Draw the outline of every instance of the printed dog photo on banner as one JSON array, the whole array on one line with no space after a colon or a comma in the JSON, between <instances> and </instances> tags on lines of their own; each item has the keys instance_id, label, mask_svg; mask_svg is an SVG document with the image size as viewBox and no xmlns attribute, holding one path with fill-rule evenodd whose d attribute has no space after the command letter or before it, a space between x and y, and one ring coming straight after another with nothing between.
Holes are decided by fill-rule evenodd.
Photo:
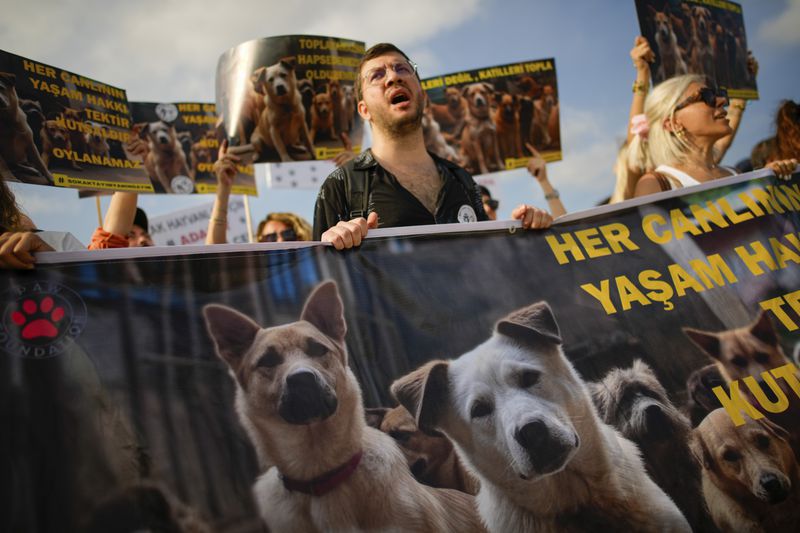
<instances>
[{"instance_id":1,"label":"printed dog photo on banner","mask_svg":"<svg viewBox=\"0 0 800 533\"><path fill-rule=\"evenodd\" d=\"M133 123L131 130L132 141L126 146L131 158L141 160L156 193L216 193L217 181L213 169L221 142L215 103L158 103L131 102L131 116ZM253 169L252 165L239 165L238 172L234 180L232 190L234 194L257 194Z\"/></svg>"},{"instance_id":2,"label":"printed dog photo on banner","mask_svg":"<svg viewBox=\"0 0 800 533\"><path fill-rule=\"evenodd\" d=\"M152 188L140 163L127 157L124 146L130 139L129 105L125 91L70 72L9 53L0 50L0 169L3 179L41 185L100 190L122 190L150 192Z\"/></svg>"},{"instance_id":3,"label":"printed dog photo on banner","mask_svg":"<svg viewBox=\"0 0 800 533\"><path fill-rule=\"evenodd\" d=\"M748 67L748 48L741 5L728 1L721 2L678 0L635 0L641 32L651 45L656 57L652 70L653 83L657 84L672 77L684 74L698 74L706 76L720 87L727 89L730 96L734 98L759 99L755 75Z\"/></svg>"},{"instance_id":4,"label":"printed dog photo on banner","mask_svg":"<svg viewBox=\"0 0 800 533\"><path fill-rule=\"evenodd\" d=\"M434 233L366 239L357 253L341 254L328 247L284 248L38 265L36 273L9 273L0 278L0 410L8 424L3 458L15 466L4 480L16 495L0 524L14 532L35 521L40 531L108 531L124 522L130 529L188 531L525 531L794 531L800 522L800 425L800 373L791 358L798 344L800 283L800 173L787 183L761 172L735 178L723 187L675 191L646 204L600 208L539 233L504 229Z\"/></svg>"},{"instance_id":5,"label":"printed dog photo on banner","mask_svg":"<svg viewBox=\"0 0 800 533\"><path fill-rule=\"evenodd\" d=\"M219 58L216 77L216 100L232 152L249 157L255 162L285 162L332 158L346 149L360 152L363 124L357 113L353 87L358 63L365 49L363 42L328 37L295 35L265 38L244 43L227 51Z\"/></svg>"},{"instance_id":6,"label":"printed dog photo on banner","mask_svg":"<svg viewBox=\"0 0 800 533\"><path fill-rule=\"evenodd\" d=\"M427 103L423 118L423 132L427 149L441 157L461 165L474 175L525 167L532 154L527 146L533 146L548 161L561 160L561 149L558 92L554 58L504 65L428 78L421 82L427 94Z\"/></svg>"}]
</instances>

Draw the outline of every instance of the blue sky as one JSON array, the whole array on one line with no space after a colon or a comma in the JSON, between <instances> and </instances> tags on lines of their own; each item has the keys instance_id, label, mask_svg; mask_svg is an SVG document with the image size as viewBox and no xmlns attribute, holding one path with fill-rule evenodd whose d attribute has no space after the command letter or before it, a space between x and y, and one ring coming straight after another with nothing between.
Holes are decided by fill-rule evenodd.
<instances>
[{"instance_id":1,"label":"blue sky","mask_svg":"<svg viewBox=\"0 0 800 533\"><path fill-rule=\"evenodd\" d=\"M570 212L588 208L611 192L614 179L612 169L618 145L624 136L634 73L628 53L639 30L633 0L516 1L446 0L407 0L403 2L342 0L331 2L315 0L295 3L255 0L242 0L222 6L219 2L146 0L118 3L97 0L43 1L23 3L0 0L4 15L0 22L0 49L64 68L127 89L130 101L214 101L214 74L217 58L225 50L247 40L263 36L310 33L358 39L370 45L383 40L396 43L418 62L422 77L524 60L555 57L560 91L563 161L549 165L550 178ZM745 157L755 143L771 134L774 113L783 98L800 99L800 0L746 0L742 3L749 45L761 65L758 81L761 99L749 105L738 136L724 162L731 164ZM67 230L86 243L98 221L94 199L78 200L76 192L26 185L12 185L23 208L42 229ZM271 211L293 211L311 219L316 191L271 190L259 182L259 197L249 201L254 221ZM493 176L491 188L501 201L500 217L508 217L515 203L546 204L533 179L523 170ZM141 195L140 204L152 216L210 201L212 196L176 197Z\"/></svg>"}]
</instances>

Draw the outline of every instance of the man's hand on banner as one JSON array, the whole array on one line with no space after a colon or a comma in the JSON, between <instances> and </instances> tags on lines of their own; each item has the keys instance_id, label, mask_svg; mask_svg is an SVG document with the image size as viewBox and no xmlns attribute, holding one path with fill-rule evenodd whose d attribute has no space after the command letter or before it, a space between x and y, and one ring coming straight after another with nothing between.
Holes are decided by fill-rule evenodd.
<instances>
[{"instance_id":1,"label":"man's hand on banner","mask_svg":"<svg viewBox=\"0 0 800 533\"><path fill-rule=\"evenodd\" d=\"M321 242L329 242L338 250L348 249L360 245L363 239L367 235L368 229L374 229L378 227L378 214L375 212L371 212L366 219L361 217L347 221L341 221L323 233L321 237Z\"/></svg>"},{"instance_id":2,"label":"man's hand on banner","mask_svg":"<svg viewBox=\"0 0 800 533\"><path fill-rule=\"evenodd\" d=\"M33 253L43 251L53 251L53 248L43 241L36 233L24 231L25 232L8 232L0 235L0 268L7 269L32 269L35 264L35 258Z\"/></svg>"}]
</instances>

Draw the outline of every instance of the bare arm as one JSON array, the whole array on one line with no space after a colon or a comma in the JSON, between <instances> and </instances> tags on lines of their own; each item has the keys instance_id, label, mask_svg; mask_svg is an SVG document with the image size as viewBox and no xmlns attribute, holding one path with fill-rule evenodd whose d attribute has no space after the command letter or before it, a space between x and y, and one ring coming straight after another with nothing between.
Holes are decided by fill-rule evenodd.
<instances>
[{"instance_id":1,"label":"bare arm","mask_svg":"<svg viewBox=\"0 0 800 533\"><path fill-rule=\"evenodd\" d=\"M226 139L220 146L217 160L214 164L214 170L218 184L215 201L209 221L206 240L206 244L221 244L226 243L227 218L229 199L232 188L232 184L237 172L236 165L241 159L237 156L227 153L228 144Z\"/></svg>"},{"instance_id":2,"label":"bare arm","mask_svg":"<svg viewBox=\"0 0 800 533\"><path fill-rule=\"evenodd\" d=\"M732 130L730 134L718 140L714 145L715 159L715 164L721 161L734 140L741 122L741 119L746 107L747 101L743 99L730 99L728 110L729 125ZM755 79L758 72L759 66L757 61L753 56L751 52L748 52L747 67Z\"/></svg>"},{"instance_id":3,"label":"bare arm","mask_svg":"<svg viewBox=\"0 0 800 533\"><path fill-rule=\"evenodd\" d=\"M553 217L558 217L563 215L567 212L563 204L560 199L558 192L551 184L547 176L546 162L530 143L526 143L527 148L533 154L529 161L527 168L529 172L537 181L541 187L547 201L550 212Z\"/></svg>"},{"instance_id":4,"label":"bare arm","mask_svg":"<svg viewBox=\"0 0 800 533\"><path fill-rule=\"evenodd\" d=\"M630 108L627 128L627 143L631 142L634 134L631 131L631 122L634 116L644 113L645 100L649 89L650 77L650 64L654 59L654 54L647 40L641 36L637 36L633 48L630 53L636 72L636 77L633 88L633 95Z\"/></svg>"},{"instance_id":5,"label":"bare arm","mask_svg":"<svg viewBox=\"0 0 800 533\"><path fill-rule=\"evenodd\" d=\"M634 197L639 197L660 192L662 191L661 187L655 175L651 174L645 174L637 183L634 193Z\"/></svg>"},{"instance_id":6,"label":"bare arm","mask_svg":"<svg viewBox=\"0 0 800 533\"><path fill-rule=\"evenodd\" d=\"M137 193L125 192L115 192L112 196L109 207L104 219L103 228L108 233L127 237L132 228L135 217L138 197Z\"/></svg>"}]
</instances>

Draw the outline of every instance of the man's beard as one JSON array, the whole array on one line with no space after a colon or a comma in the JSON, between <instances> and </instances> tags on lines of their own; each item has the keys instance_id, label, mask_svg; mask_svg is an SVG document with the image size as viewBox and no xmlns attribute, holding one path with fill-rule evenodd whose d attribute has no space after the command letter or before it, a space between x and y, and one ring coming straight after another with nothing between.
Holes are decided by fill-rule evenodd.
<instances>
[{"instance_id":1,"label":"man's beard","mask_svg":"<svg viewBox=\"0 0 800 533\"><path fill-rule=\"evenodd\" d=\"M418 105L415 115L394 119L389 118L380 114L376 114L373 119L376 127L383 130L389 137L396 138L401 138L421 128L424 110L422 105Z\"/></svg>"}]
</instances>

